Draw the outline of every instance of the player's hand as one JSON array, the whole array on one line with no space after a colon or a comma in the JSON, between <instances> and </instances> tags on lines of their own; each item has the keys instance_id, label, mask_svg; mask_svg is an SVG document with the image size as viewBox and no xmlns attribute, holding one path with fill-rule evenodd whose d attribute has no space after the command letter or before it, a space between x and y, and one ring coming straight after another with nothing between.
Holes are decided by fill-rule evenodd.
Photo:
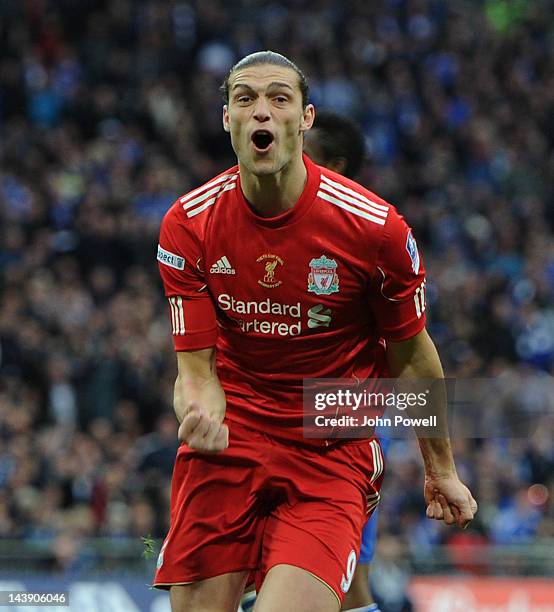
<instances>
[{"instance_id":1,"label":"player's hand","mask_svg":"<svg viewBox=\"0 0 554 612\"><path fill-rule=\"evenodd\" d=\"M198 409L194 409L185 416L179 427L178 434L179 441L186 443L191 449L206 453L215 453L223 451L228 447L229 441L229 430L227 425L222 423L220 419L214 416L210 416Z\"/></svg>"},{"instance_id":2,"label":"player's hand","mask_svg":"<svg viewBox=\"0 0 554 612\"><path fill-rule=\"evenodd\" d=\"M425 475L424 496L427 504L426 517L443 521L449 525L455 524L459 527L465 529L469 524L477 511L477 504L470 491L459 479L456 475L438 477Z\"/></svg>"}]
</instances>

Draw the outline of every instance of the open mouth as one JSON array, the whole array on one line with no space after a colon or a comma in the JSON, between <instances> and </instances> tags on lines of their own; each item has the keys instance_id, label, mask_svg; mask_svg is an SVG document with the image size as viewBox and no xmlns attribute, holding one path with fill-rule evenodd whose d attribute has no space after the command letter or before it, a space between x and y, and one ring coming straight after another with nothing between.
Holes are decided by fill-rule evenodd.
<instances>
[{"instance_id":1,"label":"open mouth","mask_svg":"<svg viewBox=\"0 0 554 612\"><path fill-rule=\"evenodd\" d=\"M257 151L262 152L267 151L270 147L274 140L274 136L269 131L265 130L256 130L251 137L253 144Z\"/></svg>"}]
</instances>

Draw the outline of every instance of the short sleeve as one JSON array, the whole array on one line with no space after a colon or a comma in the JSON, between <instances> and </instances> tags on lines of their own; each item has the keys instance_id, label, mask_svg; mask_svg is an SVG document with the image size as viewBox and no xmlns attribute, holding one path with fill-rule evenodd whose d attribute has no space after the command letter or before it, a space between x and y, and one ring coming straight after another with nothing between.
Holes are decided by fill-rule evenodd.
<instances>
[{"instance_id":1,"label":"short sleeve","mask_svg":"<svg viewBox=\"0 0 554 612\"><path fill-rule=\"evenodd\" d=\"M217 329L215 308L204 277L202 251L199 238L194 235L194 229L191 224L187 225L178 219L178 210L174 205L162 220L157 256L160 274L163 282L165 294L168 299L174 346L176 351L196 350L214 346L217 338Z\"/></svg>"},{"instance_id":2,"label":"short sleeve","mask_svg":"<svg viewBox=\"0 0 554 612\"><path fill-rule=\"evenodd\" d=\"M425 325L425 271L413 232L396 210L391 206L384 230L384 236L377 256L375 270L370 283L370 303L381 336L387 340L394 341L408 340L424 329Z\"/></svg>"}]
</instances>

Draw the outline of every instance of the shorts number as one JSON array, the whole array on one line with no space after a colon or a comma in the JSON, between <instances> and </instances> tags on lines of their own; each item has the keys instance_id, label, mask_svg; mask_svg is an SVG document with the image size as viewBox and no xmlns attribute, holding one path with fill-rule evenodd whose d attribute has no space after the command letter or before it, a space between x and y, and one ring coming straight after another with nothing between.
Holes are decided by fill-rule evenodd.
<instances>
[{"instance_id":1,"label":"shorts number","mask_svg":"<svg viewBox=\"0 0 554 612\"><path fill-rule=\"evenodd\" d=\"M343 573L341 580L341 590L345 593L349 590L355 571L357 562L355 550L351 550L351 551L348 557L346 571L346 578Z\"/></svg>"}]
</instances>

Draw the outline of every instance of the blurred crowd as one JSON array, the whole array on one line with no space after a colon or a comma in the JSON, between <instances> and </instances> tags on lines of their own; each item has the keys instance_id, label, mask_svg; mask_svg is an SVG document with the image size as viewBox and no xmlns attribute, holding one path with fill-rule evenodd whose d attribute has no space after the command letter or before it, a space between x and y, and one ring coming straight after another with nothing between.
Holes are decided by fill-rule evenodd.
<instances>
[{"instance_id":1,"label":"blurred crowd","mask_svg":"<svg viewBox=\"0 0 554 612\"><path fill-rule=\"evenodd\" d=\"M500 437L502 416L480 439L454 438L459 470L480 503L479 517L463 536L424 518L421 466L414 441L396 441L391 448L381 516L382 534L418 559L444 543L455 553L467 545L524 544L554 536L554 435L552 379L554 356L554 5L549 1L331 0L79 0L4 0L0 4L0 538L21 538L45 547L61 571L87 564L76 543L85 536L162 537L167 529L169 481L177 442L171 395L175 372L166 301L163 297L155 259L158 223L175 198L235 162L227 135L222 129L219 85L234 61L251 52L269 48L286 54L307 73L314 105L355 118L364 132L369 155L359 181L396 205L414 229L426 262L429 327L450 377L498 377L515 390L510 397L533 425Z\"/></svg>"}]
</instances>

